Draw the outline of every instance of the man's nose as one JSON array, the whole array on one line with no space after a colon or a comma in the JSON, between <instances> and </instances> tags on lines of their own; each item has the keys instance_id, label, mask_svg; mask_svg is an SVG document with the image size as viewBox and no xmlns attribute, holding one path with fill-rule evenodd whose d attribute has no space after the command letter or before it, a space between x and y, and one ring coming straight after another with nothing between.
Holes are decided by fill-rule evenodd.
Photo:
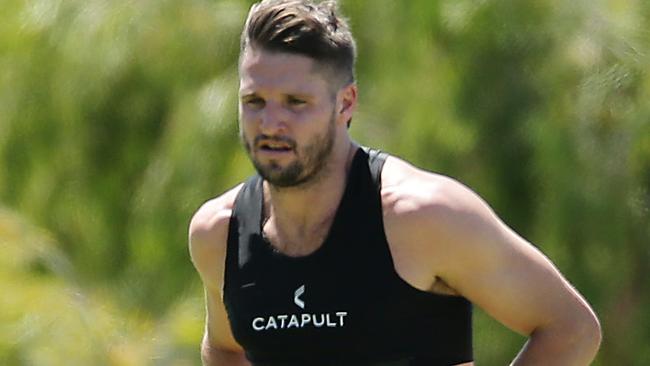
<instances>
[{"instance_id":1,"label":"man's nose","mask_svg":"<svg viewBox=\"0 0 650 366\"><path fill-rule=\"evenodd\" d=\"M260 128L262 133L269 135L274 135L279 132L283 132L287 127L287 115L283 109L282 106L275 103L268 103L264 109L261 114L261 119Z\"/></svg>"}]
</instances>

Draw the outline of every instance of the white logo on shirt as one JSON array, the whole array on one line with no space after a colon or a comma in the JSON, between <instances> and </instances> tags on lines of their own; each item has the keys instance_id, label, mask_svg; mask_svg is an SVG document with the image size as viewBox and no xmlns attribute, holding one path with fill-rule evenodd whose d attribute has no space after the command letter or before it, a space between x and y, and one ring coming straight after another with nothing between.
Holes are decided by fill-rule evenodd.
<instances>
[{"instance_id":1,"label":"white logo on shirt","mask_svg":"<svg viewBox=\"0 0 650 366\"><path fill-rule=\"evenodd\" d=\"M256 331L278 330L294 328L305 328L309 327L318 328L324 327L329 328L336 328L344 326L344 320L348 313L347 311L337 311L325 313L308 313L271 315L267 317L255 317L251 324L252 328ZM303 310L305 307L305 302L300 298L305 292L305 284L294 290L294 303Z\"/></svg>"},{"instance_id":2,"label":"white logo on shirt","mask_svg":"<svg viewBox=\"0 0 650 366\"><path fill-rule=\"evenodd\" d=\"M302 309L306 308L305 307L305 304L303 300L300 299L300 297L305 291L305 285L303 285L297 289L294 293L294 303Z\"/></svg>"}]
</instances>

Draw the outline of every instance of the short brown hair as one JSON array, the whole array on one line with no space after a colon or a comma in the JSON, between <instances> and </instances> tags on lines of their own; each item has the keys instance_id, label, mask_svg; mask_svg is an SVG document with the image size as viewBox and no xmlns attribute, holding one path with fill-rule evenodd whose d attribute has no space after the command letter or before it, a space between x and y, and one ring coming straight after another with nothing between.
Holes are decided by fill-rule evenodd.
<instances>
[{"instance_id":1,"label":"short brown hair","mask_svg":"<svg viewBox=\"0 0 650 366\"><path fill-rule=\"evenodd\" d=\"M240 53L241 58L248 47L259 47L264 50L297 54L309 57L316 61L320 66L332 71L341 86L355 81L354 67L356 56L356 45L346 21L338 13L336 1L331 0L317 3L310 0L263 0L251 6L241 38Z\"/></svg>"}]
</instances>

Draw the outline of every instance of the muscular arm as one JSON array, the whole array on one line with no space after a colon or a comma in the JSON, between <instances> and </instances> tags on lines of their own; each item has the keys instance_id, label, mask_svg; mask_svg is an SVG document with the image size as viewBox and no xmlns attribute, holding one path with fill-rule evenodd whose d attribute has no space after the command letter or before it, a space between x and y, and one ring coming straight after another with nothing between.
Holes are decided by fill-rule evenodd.
<instances>
[{"instance_id":1,"label":"muscular arm","mask_svg":"<svg viewBox=\"0 0 650 366\"><path fill-rule=\"evenodd\" d=\"M594 358L600 342L600 331L597 318L587 303L543 254L504 225L484 206L483 210L473 214L459 213L468 220L469 228L464 229L464 234L456 235L457 239L450 239L449 243L463 249L450 252L449 266L440 268L440 276L461 293L502 323L521 334L529 336L529 340L512 365L588 365ZM477 200L477 204L484 204Z\"/></svg>"},{"instance_id":2,"label":"muscular arm","mask_svg":"<svg viewBox=\"0 0 650 366\"><path fill-rule=\"evenodd\" d=\"M228 227L233 200L239 188L239 186L220 197L205 204L196 212L190 224L189 235L189 248L192 261L204 285L206 302L206 323L205 332L201 346L201 355L204 366L250 366L244 355L242 348L235 340L231 333L228 319L222 299L222 286Z\"/></svg>"},{"instance_id":3,"label":"muscular arm","mask_svg":"<svg viewBox=\"0 0 650 366\"><path fill-rule=\"evenodd\" d=\"M412 186L400 186L387 201L389 210L396 218L397 225L391 225L389 239L409 244L419 258L426 258L422 264L418 258L411 262L432 270L423 277L440 279L506 326L530 338L512 365L588 365L594 358L600 342L600 328L597 318L585 300L563 277L547 257L501 222L483 200L467 188L450 179L414 171L420 182Z\"/></svg>"}]
</instances>

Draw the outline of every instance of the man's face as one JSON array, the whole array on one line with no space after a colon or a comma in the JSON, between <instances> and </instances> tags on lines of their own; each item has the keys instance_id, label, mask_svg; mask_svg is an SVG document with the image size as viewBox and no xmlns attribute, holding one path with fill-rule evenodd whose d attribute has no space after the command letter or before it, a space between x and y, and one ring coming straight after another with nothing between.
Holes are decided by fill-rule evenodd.
<instances>
[{"instance_id":1,"label":"man's face","mask_svg":"<svg viewBox=\"0 0 650 366\"><path fill-rule=\"evenodd\" d=\"M314 69L314 61L305 56L248 48L241 59L239 103L240 133L243 144L259 174L271 184L278 187L296 186L316 179L326 166L335 141L336 129L336 116L335 112L336 96L322 74Z\"/></svg>"}]
</instances>

